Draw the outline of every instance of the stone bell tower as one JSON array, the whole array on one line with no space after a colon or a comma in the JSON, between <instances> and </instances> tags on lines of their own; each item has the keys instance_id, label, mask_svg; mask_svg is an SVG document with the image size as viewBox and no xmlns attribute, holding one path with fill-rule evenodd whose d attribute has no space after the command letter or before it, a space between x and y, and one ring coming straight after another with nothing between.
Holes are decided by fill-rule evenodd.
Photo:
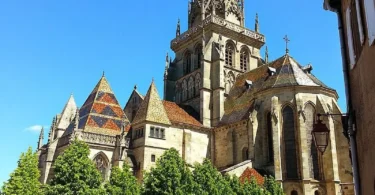
<instances>
[{"instance_id":1,"label":"stone bell tower","mask_svg":"<svg viewBox=\"0 0 375 195\"><path fill-rule=\"evenodd\" d=\"M255 68L263 64L259 51L265 42L265 37L259 33L259 28L258 19L256 19L256 31L245 28L244 21L244 0L194 0L189 2L188 17L188 31L181 33L180 21L178 21L176 32L176 36L171 42L171 48L175 53L175 59L168 62L164 76L165 88L165 100L174 101L200 120L205 127L212 127L217 125L224 113L224 100L232 87L237 76L242 73Z\"/></svg>"}]
</instances>

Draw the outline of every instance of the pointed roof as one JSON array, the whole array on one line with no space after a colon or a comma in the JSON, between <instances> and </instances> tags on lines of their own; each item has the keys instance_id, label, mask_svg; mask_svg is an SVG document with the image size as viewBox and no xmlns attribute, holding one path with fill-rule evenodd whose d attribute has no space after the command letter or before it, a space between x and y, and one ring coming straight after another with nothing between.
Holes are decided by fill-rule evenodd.
<instances>
[{"instance_id":1,"label":"pointed roof","mask_svg":"<svg viewBox=\"0 0 375 195\"><path fill-rule=\"evenodd\" d=\"M78 128L84 131L89 132L100 134L113 135L117 135L121 133L121 128L122 120L128 121L111 88L107 80L104 75L103 75L81 108L79 112L80 119Z\"/></svg>"},{"instance_id":2,"label":"pointed roof","mask_svg":"<svg viewBox=\"0 0 375 195\"><path fill-rule=\"evenodd\" d=\"M258 185L263 185L265 180L263 176L257 172L254 168L251 168L247 167L243 172L239 178L239 179L241 183L245 183L246 181L250 182L252 178L254 178Z\"/></svg>"},{"instance_id":3,"label":"pointed roof","mask_svg":"<svg viewBox=\"0 0 375 195\"><path fill-rule=\"evenodd\" d=\"M189 114L182 108L174 102L167 101L163 101L163 104L166 111L168 117L172 124L181 124L190 125L198 127L202 127L203 125L197 120L192 116Z\"/></svg>"},{"instance_id":4,"label":"pointed roof","mask_svg":"<svg viewBox=\"0 0 375 195\"><path fill-rule=\"evenodd\" d=\"M225 112L220 122L221 125L229 124L235 122L242 120L248 117L249 111L254 105L254 101L251 101L256 93L265 90L272 88L278 88L292 86L302 86L321 87L330 90L336 94L335 90L327 86L299 64L297 61L288 54L286 54L281 57L269 63L238 76L235 83L230 92L228 97L225 102L224 107ZM251 89L246 88L246 81L252 81ZM275 71L273 75L269 75L269 69Z\"/></svg>"},{"instance_id":5,"label":"pointed roof","mask_svg":"<svg viewBox=\"0 0 375 195\"><path fill-rule=\"evenodd\" d=\"M69 125L71 121L75 115L75 114L77 107L77 106L74 99L73 95L70 95L70 96L66 104L65 105L63 110L58 118L57 124L57 128L60 129L66 129Z\"/></svg>"},{"instance_id":6,"label":"pointed roof","mask_svg":"<svg viewBox=\"0 0 375 195\"><path fill-rule=\"evenodd\" d=\"M145 121L158 123L163 124L170 125L171 123L166 112L164 107L154 83L154 81L153 80L144 99L133 121L133 125L141 122L145 122Z\"/></svg>"}]
</instances>

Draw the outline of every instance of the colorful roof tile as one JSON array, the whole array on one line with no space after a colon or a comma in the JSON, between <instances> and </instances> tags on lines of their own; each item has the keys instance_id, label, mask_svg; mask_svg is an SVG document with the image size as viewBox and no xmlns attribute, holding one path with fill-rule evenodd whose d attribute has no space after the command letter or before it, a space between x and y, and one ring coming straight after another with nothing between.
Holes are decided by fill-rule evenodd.
<instances>
[{"instance_id":1,"label":"colorful roof tile","mask_svg":"<svg viewBox=\"0 0 375 195\"><path fill-rule=\"evenodd\" d=\"M147 121L148 122L153 122L163 124L170 125L171 123L169 119L159 95L158 94L155 84L152 82L144 99L133 121L133 124L135 124Z\"/></svg>"},{"instance_id":2,"label":"colorful roof tile","mask_svg":"<svg viewBox=\"0 0 375 195\"><path fill-rule=\"evenodd\" d=\"M83 105L80 110L79 114L80 120L78 128L83 130L83 131L101 134L116 135L121 133L121 129L122 121L128 122L127 118L124 113L108 83L104 75L100 80Z\"/></svg>"},{"instance_id":3,"label":"colorful roof tile","mask_svg":"<svg viewBox=\"0 0 375 195\"><path fill-rule=\"evenodd\" d=\"M67 128L74 117L76 112L77 106L74 99L73 95L71 95L68 100L64 107L64 108L61 114L59 115L57 123L57 128L60 129L65 129Z\"/></svg>"},{"instance_id":4,"label":"colorful roof tile","mask_svg":"<svg viewBox=\"0 0 375 195\"><path fill-rule=\"evenodd\" d=\"M190 115L183 109L180 107L174 102L167 101L163 101L163 104L166 111L169 119L172 123L173 124L184 124L191 125L199 127L203 126L202 125L200 122Z\"/></svg>"},{"instance_id":5,"label":"colorful roof tile","mask_svg":"<svg viewBox=\"0 0 375 195\"><path fill-rule=\"evenodd\" d=\"M247 167L249 168L246 168L239 178L240 182L243 183L246 181L251 181L252 177L253 178L256 180L257 184L262 185L264 184L264 177L258 173L255 169L251 168Z\"/></svg>"}]
</instances>

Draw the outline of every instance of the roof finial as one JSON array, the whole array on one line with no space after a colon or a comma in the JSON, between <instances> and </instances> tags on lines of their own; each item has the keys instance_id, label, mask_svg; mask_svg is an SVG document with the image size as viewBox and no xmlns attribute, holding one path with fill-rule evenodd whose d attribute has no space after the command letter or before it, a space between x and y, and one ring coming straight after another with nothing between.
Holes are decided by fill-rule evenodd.
<instances>
[{"instance_id":1,"label":"roof finial","mask_svg":"<svg viewBox=\"0 0 375 195\"><path fill-rule=\"evenodd\" d=\"M105 77L105 71L103 69L102 76L103 77Z\"/></svg>"},{"instance_id":2,"label":"roof finial","mask_svg":"<svg viewBox=\"0 0 375 195\"><path fill-rule=\"evenodd\" d=\"M180 36L180 20L178 17L178 20L176 32L176 37Z\"/></svg>"},{"instance_id":3,"label":"roof finial","mask_svg":"<svg viewBox=\"0 0 375 195\"><path fill-rule=\"evenodd\" d=\"M40 132L38 144L38 149L39 149L43 146L44 132L44 127L42 127Z\"/></svg>"},{"instance_id":4,"label":"roof finial","mask_svg":"<svg viewBox=\"0 0 375 195\"><path fill-rule=\"evenodd\" d=\"M284 36L286 37L282 38L285 40L286 44L286 54L290 53L289 52L288 46L288 42L290 42L290 40L289 40L287 35Z\"/></svg>"},{"instance_id":5,"label":"roof finial","mask_svg":"<svg viewBox=\"0 0 375 195\"><path fill-rule=\"evenodd\" d=\"M166 56L166 62L169 62L169 55L167 51Z\"/></svg>"},{"instance_id":6,"label":"roof finial","mask_svg":"<svg viewBox=\"0 0 375 195\"><path fill-rule=\"evenodd\" d=\"M152 83L154 83L154 77L152 77Z\"/></svg>"},{"instance_id":7,"label":"roof finial","mask_svg":"<svg viewBox=\"0 0 375 195\"><path fill-rule=\"evenodd\" d=\"M135 84L134 86L134 90L137 90L137 85Z\"/></svg>"},{"instance_id":8,"label":"roof finial","mask_svg":"<svg viewBox=\"0 0 375 195\"><path fill-rule=\"evenodd\" d=\"M268 46L266 46L265 55L265 63L268 63L269 54L268 53Z\"/></svg>"},{"instance_id":9,"label":"roof finial","mask_svg":"<svg viewBox=\"0 0 375 195\"><path fill-rule=\"evenodd\" d=\"M258 13L256 13L255 22L255 31L259 33L259 22Z\"/></svg>"}]
</instances>

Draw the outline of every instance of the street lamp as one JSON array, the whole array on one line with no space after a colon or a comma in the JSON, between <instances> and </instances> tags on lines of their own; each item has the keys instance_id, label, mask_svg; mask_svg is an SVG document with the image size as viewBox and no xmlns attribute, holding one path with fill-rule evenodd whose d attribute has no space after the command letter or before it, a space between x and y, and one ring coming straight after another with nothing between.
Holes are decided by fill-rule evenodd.
<instances>
[{"instance_id":1,"label":"street lamp","mask_svg":"<svg viewBox=\"0 0 375 195\"><path fill-rule=\"evenodd\" d=\"M328 145L329 139L329 130L325 124L323 124L321 119L320 118L321 114L317 114L318 118L317 123L313 125L312 135L316 148L323 154L325 151Z\"/></svg>"}]
</instances>

